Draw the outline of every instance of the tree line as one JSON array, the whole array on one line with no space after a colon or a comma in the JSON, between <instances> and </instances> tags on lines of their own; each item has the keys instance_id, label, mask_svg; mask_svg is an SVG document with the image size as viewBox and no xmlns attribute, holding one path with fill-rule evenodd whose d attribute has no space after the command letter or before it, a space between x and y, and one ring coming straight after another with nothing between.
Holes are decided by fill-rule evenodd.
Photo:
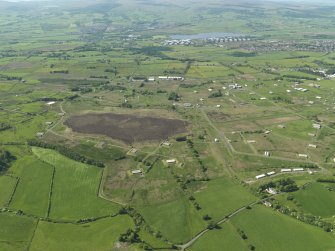
<instances>
[{"instance_id":1,"label":"tree line","mask_svg":"<svg viewBox=\"0 0 335 251\"><path fill-rule=\"evenodd\" d=\"M101 168L105 167L104 163L100 161L89 158L78 153L67 147L58 145L54 145L49 143L44 142L33 139L34 140L29 140L28 143L30 146L34 146L49 149L55 150L61 154L69 158L79 162L87 164L96 166Z\"/></svg>"}]
</instances>

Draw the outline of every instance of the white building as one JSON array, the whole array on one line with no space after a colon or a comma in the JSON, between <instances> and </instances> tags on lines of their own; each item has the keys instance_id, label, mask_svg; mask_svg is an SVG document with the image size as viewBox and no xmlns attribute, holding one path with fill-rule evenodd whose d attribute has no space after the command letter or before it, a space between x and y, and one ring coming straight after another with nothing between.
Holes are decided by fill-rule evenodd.
<instances>
[{"instance_id":1,"label":"white building","mask_svg":"<svg viewBox=\"0 0 335 251\"><path fill-rule=\"evenodd\" d=\"M291 169L281 169L281 172L285 173L286 172L291 172L293 170Z\"/></svg>"},{"instance_id":2,"label":"white building","mask_svg":"<svg viewBox=\"0 0 335 251\"><path fill-rule=\"evenodd\" d=\"M274 188L266 188L268 189L264 190L270 194L274 195L278 193L277 192Z\"/></svg>"},{"instance_id":3,"label":"white building","mask_svg":"<svg viewBox=\"0 0 335 251\"><path fill-rule=\"evenodd\" d=\"M267 176L264 174L260 174L262 175L258 175L254 177L258 180L263 178Z\"/></svg>"},{"instance_id":4,"label":"white building","mask_svg":"<svg viewBox=\"0 0 335 251\"><path fill-rule=\"evenodd\" d=\"M174 159L173 159L166 160L166 163L169 164L175 164L176 162L176 160Z\"/></svg>"},{"instance_id":5,"label":"white building","mask_svg":"<svg viewBox=\"0 0 335 251\"><path fill-rule=\"evenodd\" d=\"M134 170L133 169L132 174L141 174L143 172L140 170Z\"/></svg>"},{"instance_id":6,"label":"white building","mask_svg":"<svg viewBox=\"0 0 335 251\"><path fill-rule=\"evenodd\" d=\"M316 123L313 123L313 128L316 129L321 129L321 125Z\"/></svg>"}]
</instances>

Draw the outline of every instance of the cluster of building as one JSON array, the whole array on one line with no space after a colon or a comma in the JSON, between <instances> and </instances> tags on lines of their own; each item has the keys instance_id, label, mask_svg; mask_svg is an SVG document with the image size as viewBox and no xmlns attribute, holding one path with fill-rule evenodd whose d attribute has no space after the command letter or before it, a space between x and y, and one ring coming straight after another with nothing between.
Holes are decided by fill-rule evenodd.
<instances>
[{"instance_id":1,"label":"cluster of building","mask_svg":"<svg viewBox=\"0 0 335 251\"><path fill-rule=\"evenodd\" d=\"M187 46L192 44L191 40L189 39L183 39L181 40L166 40L164 43L164 45L182 45Z\"/></svg>"},{"instance_id":2,"label":"cluster of building","mask_svg":"<svg viewBox=\"0 0 335 251\"><path fill-rule=\"evenodd\" d=\"M287 168L283 168L285 169L281 169L282 174L283 173L294 172L300 172L304 171L304 168L292 168L294 169Z\"/></svg>"},{"instance_id":3,"label":"cluster of building","mask_svg":"<svg viewBox=\"0 0 335 251\"><path fill-rule=\"evenodd\" d=\"M304 170L304 168L294 168L292 169L288 168L284 168L279 172L283 173L296 172L303 172ZM266 177L272 176L276 174L276 172L272 171L270 172L264 173L256 176L254 177L258 180Z\"/></svg>"},{"instance_id":4,"label":"cluster of building","mask_svg":"<svg viewBox=\"0 0 335 251\"><path fill-rule=\"evenodd\" d=\"M236 83L232 84L229 84L228 88L229 87L231 89L241 89L242 87L242 86Z\"/></svg>"},{"instance_id":5,"label":"cluster of building","mask_svg":"<svg viewBox=\"0 0 335 251\"><path fill-rule=\"evenodd\" d=\"M264 178L268 176L271 176L277 173L273 171L266 173L255 176L256 179L258 180Z\"/></svg>"},{"instance_id":6,"label":"cluster of building","mask_svg":"<svg viewBox=\"0 0 335 251\"><path fill-rule=\"evenodd\" d=\"M158 79L161 80L170 80L183 81L184 79L184 77L176 76L158 76Z\"/></svg>"},{"instance_id":7,"label":"cluster of building","mask_svg":"<svg viewBox=\"0 0 335 251\"><path fill-rule=\"evenodd\" d=\"M248 41L252 40L250 38L240 37L224 37L220 38L218 37L214 37L212 38L207 38L206 40L207 42L216 43L222 43L237 42L241 42Z\"/></svg>"}]
</instances>

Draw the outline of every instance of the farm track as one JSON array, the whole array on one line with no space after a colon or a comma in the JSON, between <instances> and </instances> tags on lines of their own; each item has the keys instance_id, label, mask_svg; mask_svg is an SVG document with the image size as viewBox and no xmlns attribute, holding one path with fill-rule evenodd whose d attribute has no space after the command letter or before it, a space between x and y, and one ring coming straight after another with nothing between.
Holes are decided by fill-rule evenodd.
<instances>
[{"instance_id":1,"label":"farm track","mask_svg":"<svg viewBox=\"0 0 335 251\"><path fill-rule=\"evenodd\" d=\"M272 159L284 161L288 161L306 163L319 164L319 163L303 160L289 158L274 156L268 156L268 157L261 154L251 153L241 152L236 150L231 144L228 140L223 132L218 129L208 117L206 113L202 108L201 110L209 124L217 133L219 139L223 141L225 144L225 145L231 154L232 157L232 154L248 156L265 158L268 159Z\"/></svg>"}]
</instances>

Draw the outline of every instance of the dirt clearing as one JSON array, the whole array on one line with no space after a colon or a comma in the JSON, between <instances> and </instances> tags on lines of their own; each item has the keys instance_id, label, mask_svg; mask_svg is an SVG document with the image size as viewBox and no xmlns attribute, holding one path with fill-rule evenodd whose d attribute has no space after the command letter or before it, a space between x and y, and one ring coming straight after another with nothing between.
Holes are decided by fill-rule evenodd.
<instances>
[{"instance_id":1,"label":"dirt clearing","mask_svg":"<svg viewBox=\"0 0 335 251\"><path fill-rule=\"evenodd\" d=\"M74 116L68 119L65 123L66 125L76 132L90 134L96 134L105 135L115 139L120 140L128 144L131 144L135 142L159 140L163 140L175 134L186 132L187 122L175 119L169 119L154 117L145 117L127 114L116 114L112 113L94 114L89 114Z\"/></svg>"}]
</instances>

